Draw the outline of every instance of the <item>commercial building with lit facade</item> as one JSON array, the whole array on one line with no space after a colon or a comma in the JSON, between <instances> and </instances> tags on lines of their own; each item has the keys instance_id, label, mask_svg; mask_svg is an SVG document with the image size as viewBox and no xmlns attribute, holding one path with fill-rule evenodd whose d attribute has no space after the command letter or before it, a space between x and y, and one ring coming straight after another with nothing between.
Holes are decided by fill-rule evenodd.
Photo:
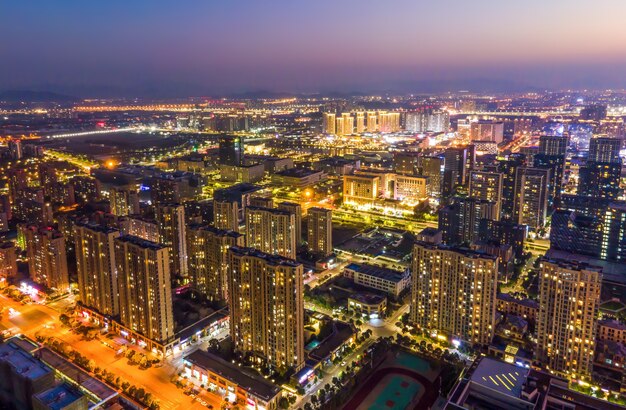
<instances>
[{"instance_id":1,"label":"commercial building with lit facade","mask_svg":"<svg viewBox=\"0 0 626 410\"><path fill-rule=\"evenodd\" d=\"M381 180L380 176L374 175L360 175L344 175L343 182L343 198L344 204L369 205L373 204L378 197L381 189Z\"/></svg>"},{"instance_id":2,"label":"commercial building with lit facade","mask_svg":"<svg viewBox=\"0 0 626 410\"><path fill-rule=\"evenodd\" d=\"M278 371L299 370L304 366L304 311L303 288L303 266L293 260L276 255L272 255L250 248L231 247L228 252L229 276L230 331L235 351L260 365L265 365Z\"/></svg>"},{"instance_id":3,"label":"commercial building with lit facade","mask_svg":"<svg viewBox=\"0 0 626 410\"><path fill-rule=\"evenodd\" d=\"M282 396L282 389L261 377L243 369L216 356L201 350L197 350L183 358L184 369L183 371L187 378L205 386L209 392L223 398L236 405L241 405L244 409L268 410L277 409L279 400Z\"/></svg>"},{"instance_id":4,"label":"commercial building with lit facade","mask_svg":"<svg viewBox=\"0 0 626 410\"><path fill-rule=\"evenodd\" d=\"M602 268L569 260L544 259L540 263L539 288L539 310L537 320L537 336L536 359L549 371L560 376L575 379L587 377L591 374L591 365L593 360L597 326L602 272Z\"/></svg>"},{"instance_id":5,"label":"commercial building with lit facade","mask_svg":"<svg viewBox=\"0 0 626 410\"><path fill-rule=\"evenodd\" d=\"M498 273L498 262L495 256L476 252L461 248L455 248L437 244L417 242L413 248L411 305L410 320L421 328L453 340L462 340L474 345L488 345L494 335Z\"/></svg>"}]
</instances>

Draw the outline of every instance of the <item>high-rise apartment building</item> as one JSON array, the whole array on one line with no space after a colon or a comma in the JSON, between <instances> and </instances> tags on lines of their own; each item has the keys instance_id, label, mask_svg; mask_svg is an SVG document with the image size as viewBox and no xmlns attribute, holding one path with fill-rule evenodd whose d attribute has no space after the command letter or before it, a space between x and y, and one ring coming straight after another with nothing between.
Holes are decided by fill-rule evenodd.
<instances>
[{"instance_id":1,"label":"high-rise apartment building","mask_svg":"<svg viewBox=\"0 0 626 410\"><path fill-rule=\"evenodd\" d=\"M437 197L441 196L442 182L442 170L444 167L444 160L439 157L428 156L421 158L420 165L421 173L423 176L428 178L429 187L431 195Z\"/></svg>"},{"instance_id":2,"label":"high-rise apartment building","mask_svg":"<svg viewBox=\"0 0 626 410\"><path fill-rule=\"evenodd\" d=\"M490 201L495 203L497 207L497 213L500 214L500 208L502 199L503 179L503 175L497 172L479 171L471 171L469 178L469 197Z\"/></svg>"},{"instance_id":3,"label":"high-rise apartment building","mask_svg":"<svg viewBox=\"0 0 626 410\"><path fill-rule=\"evenodd\" d=\"M619 153L623 142L620 139L612 137L599 135L600 136L595 136L590 140L589 151L587 160L592 162L609 163L622 163Z\"/></svg>"},{"instance_id":4,"label":"high-rise apartment building","mask_svg":"<svg viewBox=\"0 0 626 410\"><path fill-rule=\"evenodd\" d=\"M551 170L546 168L532 168L522 167L517 169L515 192L515 221L522 225L528 225L530 229L537 229L543 227L546 219L548 207L549 185Z\"/></svg>"},{"instance_id":5,"label":"high-rise apartment building","mask_svg":"<svg viewBox=\"0 0 626 410\"><path fill-rule=\"evenodd\" d=\"M318 254L325 257L333 253L332 238L332 210L323 208L314 208L316 207L308 209L307 240L309 246L309 250L316 254Z\"/></svg>"},{"instance_id":6,"label":"high-rise apartment building","mask_svg":"<svg viewBox=\"0 0 626 410\"><path fill-rule=\"evenodd\" d=\"M67 261L65 237L60 232L48 227L42 228L32 225L19 225L19 230L24 239L28 259L29 273L32 280L37 283L45 286L49 288L64 292L69 289L69 279Z\"/></svg>"},{"instance_id":7,"label":"high-rise apartment building","mask_svg":"<svg viewBox=\"0 0 626 410\"><path fill-rule=\"evenodd\" d=\"M601 268L571 261L543 259L541 263L541 271L539 277L539 311L537 321L537 348L535 352L536 359L549 371L571 379L577 379L590 376L594 352L602 273Z\"/></svg>"},{"instance_id":8,"label":"high-rise apartment building","mask_svg":"<svg viewBox=\"0 0 626 410\"><path fill-rule=\"evenodd\" d=\"M454 197L451 204L439 210L438 228L442 231L443 241L447 244L452 245L469 244L478 238L481 220L485 219L496 221L500 219L499 208L495 202L474 198L458 197Z\"/></svg>"},{"instance_id":9,"label":"high-rise apartment building","mask_svg":"<svg viewBox=\"0 0 626 410\"><path fill-rule=\"evenodd\" d=\"M622 193L620 187L620 183L622 167L622 161L619 155L621 144L621 140L604 136L596 136L590 140L589 156L585 165L579 169L579 174L578 195L588 196L600 198L604 198L617 199Z\"/></svg>"},{"instance_id":10,"label":"high-rise apartment building","mask_svg":"<svg viewBox=\"0 0 626 410\"><path fill-rule=\"evenodd\" d=\"M470 147L450 147L445 150L445 157L442 195L447 197L448 196L453 195L457 188L466 185L468 173L473 163L473 151L468 148Z\"/></svg>"},{"instance_id":11,"label":"high-rise apartment building","mask_svg":"<svg viewBox=\"0 0 626 410\"><path fill-rule=\"evenodd\" d=\"M17 274L17 257L15 244L12 242L6 241L8 242L0 242L0 281L14 278Z\"/></svg>"},{"instance_id":12,"label":"high-rise apartment building","mask_svg":"<svg viewBox=\"0 0 626 410\"><path fill-rule=\"evenodd\" d=\"M235 166L239 166L243 164L244 142L242 136L232 135L223 135L218 138L219 149L218 151L220 164Z\"/></svg>"},{"instance_id":13,"label":"high-rise apartment building","mask_svg":"<svg viewBox=\"0 0 626 410\"><path fill-rule=\"evenodd\" d=\"M451 248L447 246L417 241L413 250L411 305L410 320L423 329L445 335L451 339L459 339L472 344L486 345L490 343L495 331L495 322L498 268L497 257L464 249Z\"/></svg>"},{"instance_id":14,"label":"high-rise apartment building","mask_svg":"<svg viewBox=\"0 0 626 410\"><path fill-rule=\"evenodd\" d=\"M228 249L233 246L244 247L244 236L231 230L224 230L213 227L200 225L189 225L187 232L187 247L189 254L188 266L193 285L196 290L210 301L223 302L228 299L228 282L227 278L228 270Z\"/></svg>"},{"instance_id":15,"label":"high-rise apartment building","mask_svg":"<svg viewBox=\"0 0 626 410\"><path fill-rule=\"evenodd\" d=\"M256 207L246 207L246 246L254 248L266 253L281 256L292 259L296 259L296 240L295 215L291 212L280 209L275 209Z\"/></svg>"},{"instance_id":16,"label":"high-rise apartment building","mask_svg":"<svg viewBox=\"0 0 626 410\"><path fill-rule=\"evenodd\" d=\"M348 135L353 133L354 131L354 119L351 113L342 113L343 125L343 131L342 135Z\"/></svg>"},{"instance_id":17,"label":"high-rise apartment building","mask_svg":"<svg viewBox=\"0 0 626 410\"><path fill-rule=\"evenodd\" d=\"M548 135L542 135L540 138L539 152L533 158L535 168L550 169L549 190L549 202L559 202L564 179L566 155L569 142L568 137Z\"/></svg>"},{"instance_id":18,"label":"high-rise apartment building","mask_svg":"<svg viewBox=\"0 0 626 410\"><path fill-rule=\"evenodd\" d=\"M133 236L122 236L114 239L114 248L119 291L120 317L122 324L145 337L160 342L170 341L175 336L174 327L168 247Z\"/></svg>"},{"instance_id":19,"label":"high-rise apartment building","mask_svg":"<svg viewBox=\"0 0 626 410\"><path fill-rule=\"evenodd\" d=\"M336 130L336 115L333 113L323 113L323 129L324 133L329 134L335 134Z\"/></svg>"},{"instance_id":20,"label":"high-rise apartment building","mask_svg":"<svg viewBox=\"0 0 626 410\"><path fill-rule=\"evenodd\" d=\"M367 127L367 131L371 133L373 132L377 132L378 130L378 120L376 112L367 112L367 124L366 122Z\"/></svg>"},{"instance_id":21,"label":"high-rise apartment building","mask_svg":"<svg viewBox=\"0 0 626 410\"><path fill-rule=\"evenodd\" d=\"M347 134L344 129L344 118L342 117L337 117L335 121L335 134L339 136L343 136L343 135Z\"/></svg>"},{"instance_id":22,"label":"high-rise apartment building","mask_svg":"<svg viewBox=\"0 0 626 410\"><path fill-rule=\"evenodd\" d=\"M96 310L103 315L114 316L119 315L119 306L118 283L115 261L114 240L121 235L118 230L97 225L79 224L74 225L74 237L78 282L78 287L81 303Z\"/></svg>"},{"instance_id":23,"label":"high-rise apartment building","mask_svg":"<svg viewBox=\"0 0 626 410\"><path fill-rule=\"evenodd\" d=\"M249 248L230 247L228 255L229 267L229 285L230 329L235 351L249 358L256 363L266 365L279 371L293 370L298 371L303 367L305 359L304 352L304 311L303 288L303 266L290 259L268 254Z\"/></svg>"},{"instance_id":24,"label":"high-rise apartment building","mask_svg":"<svg viewBox=\"0 0 626 410\"><path fill-rule=\"evenodd\" d=\"M139 201L139 197L137 191L128 187L113 187L109 193L109 197L111 209L111 213L118 216L123 216L131 214L137 214L140 212Z\"/></svg>"},{"instance_id":25,"label":"high-rise apartment building","mask_svg":"<svg viewBox=\"0 0 626 410\"><path fill-rule=\"evenodd\" d=\"M214 200L214 224L217 228L227 230L239 231L239 206L237 201L230 201Z\"/></svg>"},{"instance_id":26,"label":"high-rise apartment building","mask_svg":"<svg viewBox=\"0 0 626 410\"><path fill-rule=\"evenodd\" d=\"M302 221L303 217L302 206L297 203L287 202L283 202L278 205L278 209L284 210L294 214L295 218L295 228L296 246L300 245L302 241Z\"/></svg>"},{"instance_id":27,"label":"high-rise apartment building","mask_svg":"<svg viewBox=\"0 0 626 410\"><path fill-rule=\"evenodd\" d=\"M170 274L185 276L187 275L187 263L186 230L184 206L180 204L164 204L156 206L156 219L159 230L159 243L163 244L169 247Z\"/></svg>"},{"instance_id":28,"label":"high-rise apartment building","mask_svg":"<svg viewBox=\"0 0 626 410\"><path fill-rule=\"evenodd\" d=\"M363 112L356 112L355 117L355 128L356 126L355 132L358 134L365 132L366 129L365 124L365 113Z\"/></svg>"},{"instance_id":29,"label":"high-rise apartment building","mask_svg":"<svg viewBox=\"0 0 626 410\"><path fill-rule=\"evenodd\" d=\"M400 130L400 114L395 112L378 112L378 131L386 133L396 132Z\"/></svg>"},{"instance_id":30,"label":"high-rise apartment building","mask_svg":"<svg viewBox=\"0 0 626 410\"><path fill-rule=\"evenodd\" d=\"M498 144L503 141L504 129L504 123L500 121L484 120L471 123L471 127L470 136L472 141L489 141L494 142Z\"/></svg>"}]
</instances>

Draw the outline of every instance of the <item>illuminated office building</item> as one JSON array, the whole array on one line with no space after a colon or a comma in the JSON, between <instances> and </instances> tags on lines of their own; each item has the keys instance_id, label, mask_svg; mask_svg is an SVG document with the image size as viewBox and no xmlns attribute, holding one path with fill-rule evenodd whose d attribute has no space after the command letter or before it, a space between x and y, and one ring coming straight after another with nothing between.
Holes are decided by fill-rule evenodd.
<instances>
[{"instance_id":1,"label":"illuminated office building","mask_svg":"<svg viewBox=\"0 0 626 410\"><path fill-rule=\"evenodd\" d=\"M332 210L323 208L310 208L308 211L307 236L307 242L309 246L309 250L314 253L325 257L333 253L332 238Z\"/></svg>"},{"instance_id":2,"label":"illuminated office building","mask_svg":"<svg viewBox=\"0 0 626 410\"><path fill-rule=\"evenodd\" d=\"M244 247L244 236L231 230L224 230L209 226L195 225L190 225L187 231L187 247L189 254L188 267L193 286L199 293L211 301L222 302L228 300L228 282L227 278L228 270L228 249L233 246Z\"/></svg>"},{"instance_id":3,"label":"illuminated office building","mask_svg":"<svg viewBox=\"0 0 626 410\"><path fill-rule=\"evenodd\" d=\"M498 262L495 256L477 252L424 242L417 242L414 246L413 252L410 320L419 327L430 332L444 335L449 339L463 340L471 344L487 345L491 342L495 328L496 301L498 272Z\"/></svg>"},{"instance_id":4,"label":"illuminated office building","mask_svg":"<svg viewBox=\"0 0 626 410\"><path fill-rule=\"evenodd\" d=\"M537 321L537 347L535 353L536 359L549 371L563 377L577 379L590 376L592 370L602 275L601 268L571 261L542 259L539 280L539 309Z\"/></svg>"},{"instance_id":5,"label":"illuminated office building","mask_svg":"<svg viewBox=\"0 0 626 410\"><path fill-rule=\"evenodd\" d=\"M81 224L74 225L74 238L78 279L78 287L81 303L88 307L93 308L103 315L116 316L119 312L118 284L115 264L114 241L120 234L119 230L96 225Z\"/></svg>"},{"instance_id":6,"label":"illuminated office building","mask_svg":"<svg viewBox=\"0 0 626 410\"><path fill-rule=\"evenodd\" d=\"M249 358L254 362L282 371L290 369L297 371L303 367L305 359L304 350L304 329L303 266L293 260L274 255L270 255L251 248L231 247L228 252L229 284L230 330L235 352Z\"/></svg>"},{"instance_id":7,"label":"illuminated office building","mask_svg":"<svg viewBox=\"0 0 626 410\"><path fill-rule=\"evenodd\" d=\"M295 215L291 212L280 209L275 209L256 207L246 207L246 246L257 249L268 254L277 255L292 259L296 259L296 240Z\"/></svg>"},{"instance_id":8,"label":"illuminated office building","mask_svg":"<svg viewBox=\"0 0 626 410\"><path fill-rule=\"evenodd\" d=\"M376 175L368 175L359 174L355 175L344 175L343 182L343 199L344 203L353 204L371 204L378 198L381 187L381 177Z\"/></svg>"},{"instance_id":9,"label":"illuminated office building","mask_svg":"<svg viewBox=\"0 0 626 410\"><path fill-rule=\"evenodd\" d=\"M114 248L119 290L120 316L122 324L136 332L154 341L163 342L170 341L174 336L174 325L168 247L133 236L122 236L114 239Z\"/></svg>"}]
</instances>

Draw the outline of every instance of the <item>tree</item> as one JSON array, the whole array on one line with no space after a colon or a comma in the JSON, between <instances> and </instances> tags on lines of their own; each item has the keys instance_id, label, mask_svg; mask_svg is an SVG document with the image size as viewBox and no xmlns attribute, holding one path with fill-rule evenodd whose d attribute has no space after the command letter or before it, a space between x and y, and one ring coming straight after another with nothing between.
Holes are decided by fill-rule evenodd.
<instances>
[{"instance_id":1,"label":"tree","mask_svg":"<svg viewBox=\"0 0 626 410\"><path fill-rule=\"evenodd\" d=\"M284 409L288 409L289 407L289 401L285 396L281 397L278 403L279 408Z\"/></svg>"}]
</instances>

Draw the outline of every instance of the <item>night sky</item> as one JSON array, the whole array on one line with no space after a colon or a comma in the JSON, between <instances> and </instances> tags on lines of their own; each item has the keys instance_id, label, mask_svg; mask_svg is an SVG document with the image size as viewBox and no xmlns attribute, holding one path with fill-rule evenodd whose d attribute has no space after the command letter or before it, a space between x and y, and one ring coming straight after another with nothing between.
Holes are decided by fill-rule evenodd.
<instances>
[{"instance_id":1,"label":"night sky","mask_svg":"<svg viewBox=\"0 0 626 410\"><path fill-rule=\"evenodd\" d=\"M431 1L415 0L168 0L7 0L0 2L0 90L14 89L49 90L83 96L112 95L141 96L175 95L184 96L264 90L295 92L403 91L424 92L465 89L508 90L555 88L626 88L626 0L435 0Z\"/></svg>"}]
</instances>

